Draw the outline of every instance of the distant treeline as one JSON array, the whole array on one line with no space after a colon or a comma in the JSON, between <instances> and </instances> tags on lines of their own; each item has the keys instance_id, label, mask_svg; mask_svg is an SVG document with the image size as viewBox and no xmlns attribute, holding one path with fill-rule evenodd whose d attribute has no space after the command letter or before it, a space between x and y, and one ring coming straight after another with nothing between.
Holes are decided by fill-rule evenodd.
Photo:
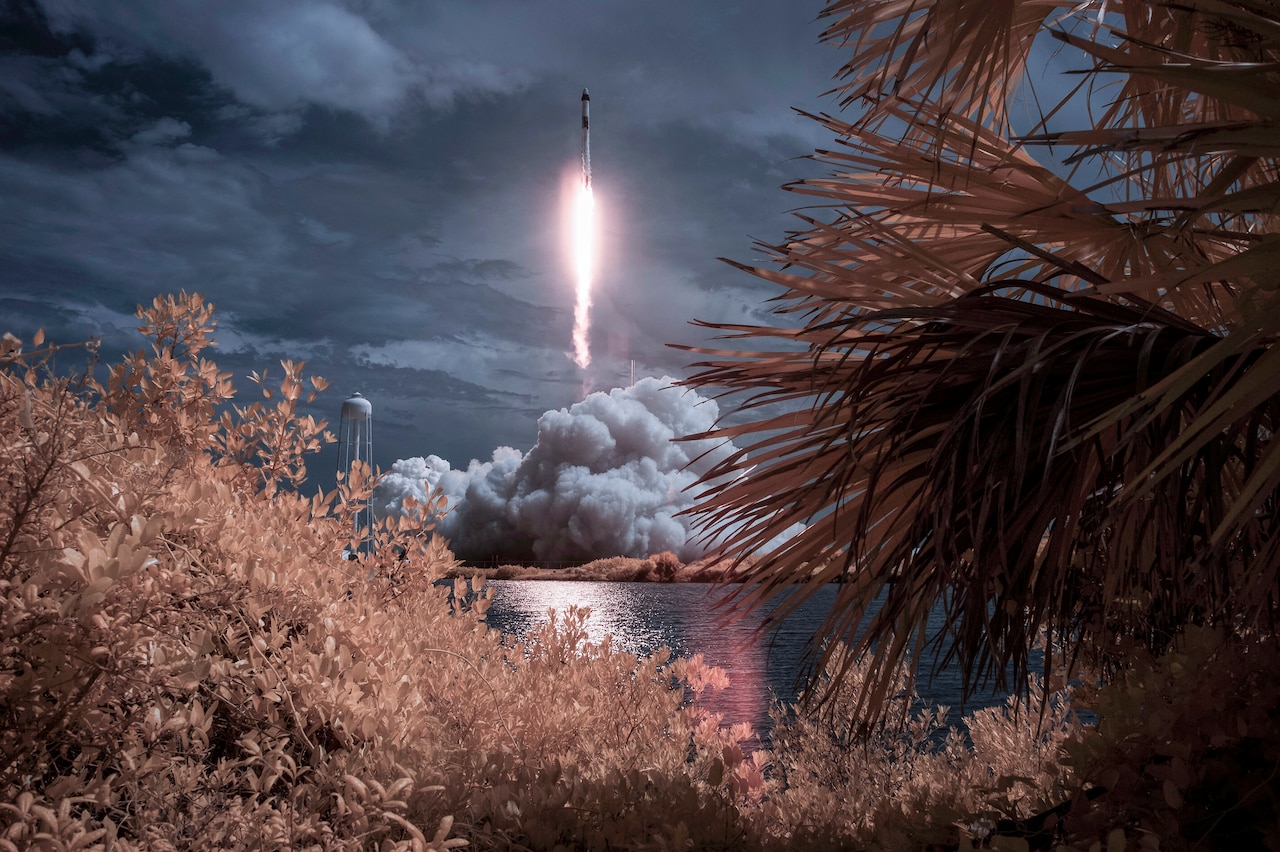
<instances>
[{"instance_id":1,"label":"distant treeline","mask_svg":"<svg viewBox=\"0 0 1280 852\"><path fill-rule=\"evenodd\" d=\"M451 571L450 576L478 576L495 580L521 579L526 580L563 580L625 582L719 582L731 579L743 569L735 569L727 562L717 562L705 559L683 564L673 552L665 551L645 558L616 556L587 561L533 561L514 564L496 560L473 560L462 563Z\"/></svg>"}]
</instances>

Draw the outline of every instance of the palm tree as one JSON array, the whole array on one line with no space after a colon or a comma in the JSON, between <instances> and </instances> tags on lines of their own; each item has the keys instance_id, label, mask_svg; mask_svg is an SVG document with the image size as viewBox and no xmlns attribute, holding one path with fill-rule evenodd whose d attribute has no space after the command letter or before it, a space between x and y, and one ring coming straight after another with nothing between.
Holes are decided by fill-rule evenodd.
<instances>
[{"instance_id":1,"label":"palm tree","mask_svg":"<svg viewBox=\"0 0 1280 852\"><path fill-rule=\"evenodd\" d=\"M1069 8L1044 0L833 0L824 39L850 50L835 91L852 117L814 116L839 140L835 150L816 152L831 176L787 185L819 209L801 212L804 229L768 250L776 265L743 268L784 288L773 304L777 326L708 325L736 342L704 350L691 384L736 398L749 419L711 432L750 448L708 472L697 519L725 559L746 560L798 520L808 527L754 566L746 604L782 593L781 615L826 582L842 581L823 635L845 640L856 656L868 654L874 676L863 702L874 715L897 665L930 650L963 670L967 695L983 683L1023 682L1036 631L1046 630L1052 647L1115 664L1129 647L1165 650L1187 623L1216 625L1230 632L1271 628L1280 589L1280 446L1273 440L1280 409L1280 240L1275 229L1280 193L1280 8L1262 0L1085 0ZM1048 44L1079 65L1055 103L1019 128L1019 102L1046 96L1027 71ZM944 633L928 635L925 621L937 606L947 614ZM1088 127L1060 131L1064 115L1084 112Z\"/></svg>"}]
</instances>

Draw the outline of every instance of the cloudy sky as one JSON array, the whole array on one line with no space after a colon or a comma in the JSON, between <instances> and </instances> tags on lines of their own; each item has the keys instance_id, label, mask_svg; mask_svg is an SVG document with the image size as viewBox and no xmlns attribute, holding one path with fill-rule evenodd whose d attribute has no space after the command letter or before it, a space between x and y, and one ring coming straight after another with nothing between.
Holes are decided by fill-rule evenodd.
<instances>
[{"instance_id":1,"label":"cloudy sky","mask_svg":"<svg viewBox=\"0 0 1280 852\"><path fill-rule=\"evenodd\" d=\"M359 389L375 406L375 462L435 454L461 467L503 445L528 450L541 413L578 402L585 391L627 384L632 359L639 375L684 375L689 356L664 345L703 340L688 320L758 320L773 289L715 259L754 260L753 237L777 242L795 223L787 211L802 201L778 188L816 169L798 158L830 140L792 109L834 110L826 92L843 56L819 42L821 2L625 0L9 0L0 6L0 326L26 337L39 326L58 342L101 337L107 358L136 346L134 307L163 292L200 291L218 305L218 363L247 391L246 373L291 357L334 382L313 412L335 421L344 396ZM584 374L570 360L573 288L564 242L565 188L578 164L580 92L591 88L594 181L604 234L592 334L593 366Z\"/></svg>"}]
</instances>

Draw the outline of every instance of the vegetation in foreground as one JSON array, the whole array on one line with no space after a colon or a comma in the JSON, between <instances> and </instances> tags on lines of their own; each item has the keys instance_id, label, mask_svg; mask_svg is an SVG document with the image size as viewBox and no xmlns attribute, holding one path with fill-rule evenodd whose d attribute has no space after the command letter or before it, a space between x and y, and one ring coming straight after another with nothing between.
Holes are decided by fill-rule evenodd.
<instances>
[{"instance_id":1,"label":"vegetation in foreground","mask_svg":"<svg viewBox=\"0 0 1280 852\"><path fill-rule=\"evenodd\" d=\"M368 498L367 486L343 482L337 495L303 497L293 488L305 475L305 455L324 441L323 425L295 413L305 391L300 365L287 363L277 389L255 374L266 400L218 413L232 397L230 378L204 357L213 325L210 305L184 294L138 311L152 346L112 368L106 384L47 373L48 347L23 356L15 339L6 337L0 384L0 595L0 848L447 848L469 843L482 848L617 847L635 839L724 845L741 823L728 787L738 776L723 760L741 736L705 719L674 684L698 691L715 673L662 655L642 660L586 643L581 613L566 613L521 644L506 644L482 623L485 599L466 610L436 580L457 564L441 540L403 521L383 523L373 555L351 561L352 510Z\"/></svg>"},{"instance_id":2,"label":"vegetation in foreground","mask_svg":"<svg viewBox=\"0 0 1280 852\"><path fill-rule=\"evenodd\" d=\"M1160 838L1176 849L1187 824L1215 839L1228 827L1253 842L1275 790L1236 771L1274 765L1280 669L1259 641L1242 667L1208 635L1190 654L1155 660L1092 702L1103 718L1096 731L1081 730L1061 692L1047 701L1044 717L1009 707L968 716L969 744L944 727L945 718L918 710L905 680L892 693L903 727L862 725L856 688L808 713L779 709L771 748L750 752L751 731L710 714L702 698L725 684L725 674L696 659L640 658L587 642L582 612L565 612L521 643L506 643L482 622L487 598L462 606L481 582L435 583L457 564L440 539L402 519L382 523L372 555L350 560L352 512L368 495L368 484L340 482L338 494L303 497L293 488L305 474L305 455L324 439L323 425L295 413L305 388L300 365L287 363L277 389L256 375L266 400L217 413L232 396L231 380L204 356L214 321L199 296L179 296L138 311L153 346L113 367L106 384L49 372L50 346L23 355L20 341L6 336L0 372L0 709L0 848L160 849L215 848L744 849L1026 848L1045 840L1084 851L1096 840ZM1085 790L1104 782L1113 790L1095 806Z\"/></svg>"},{"instance_id":3,"label":"vegetation in foreground","mask_svg":"<svg viewBox=\"0 0 1280 852\"><path fill-rule=\"evenodd\" d=\"M481 583L435 584L457 564L440 539L402 519L383 522L372 554L351 560L353 514L370 489L343 481L337 494L302 497L293 487L305 476L305 455L324 441L323 424L295 414L305 389L300 365L287 363L278 389L255 376L267 400L218 412L233 395L229 378L204 356L213 326L211 307L185 294L138 310L152 347L113 367L106 383L55 376L47 369L51 346L23 355L19 340L6 336L0 380L3 498L0 504L0 659L0 848L451 848L762 848L791 845L807 831L774 805L768 753L744 754L749 728L723 725L698 700L724 683L724 672L664 654L642 659L586 642L583 612L566 612L520 644L506 643L481 620L488 600L460 606ZM808 764L800 760L786 796L802 798ZM821 845L858 836L821 831ZM1040 754L1018 773L1045 772ZM795 735L812 744L816 733L797 726Z\"/></svg>"},{"instance_id":4,"label":"vegetation in foreground","mask_svg":"<svg viewBox=\"0 0 1280 852\"><path fill-rule=\"evenodd\" d=\"M816 117L837 141L816 155L831 174L788 186L806 198L802 229L768 250L777 263L748 271L778 285L771 326L718 326L733 343L708 351L692 386L737 399L758 417L709 432L745 449L703 476L709 493L694 509L705 529L729 539L719 555L732 565L798 522L808 527L750 570L743 604L780 594L784 613L824 580L842 579L826 631L833 687L868 663L873 673L858 699L870 719L887 711L901 667L936 656L960 668L967 688L1023 682L1040 636L1058 659L1089 666L1112 682L1098 736L1120 736L1117 772L1094 777L1093 808L1174 847L1277 847L1280 745L1274 735L1277 602L1280 598L1280 295L1277 228L1280 190L1280 9L1272 0L1005 0L831 0L824 39L848 49L836 90L848 115ZM1216 714L1239 701L1252 705L1238 739L1223 730ZM946 612L940 636L928 624L937 610ZM1036 78L1051 54L1049 82Z\"/></svg>"}]
</instances>

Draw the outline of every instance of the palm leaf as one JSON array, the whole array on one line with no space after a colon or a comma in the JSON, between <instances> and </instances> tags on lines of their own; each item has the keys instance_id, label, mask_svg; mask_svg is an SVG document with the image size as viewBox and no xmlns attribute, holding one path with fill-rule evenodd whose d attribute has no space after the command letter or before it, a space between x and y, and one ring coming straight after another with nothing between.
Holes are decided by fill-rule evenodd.
<instances>
[{"instance_id":1,"label":"palm leaf","mask_svg":"<svg viewBox=\"0 0 1280 852\"><path fill-rule=\"evenodd\" d=\"M748 448L707 473L707 497L693 510L726 559L745 561L799 520L807 528L756 564L744 604L783 595L780 617L823 583L842 581L821 638L840 638L873 662L864 708L875 713L902 658L928 651L960 664L967 692L988 681L1022 683L1036 631L1112 664L1120 636L1158 651L1190 622L1258 629L1271 618L1280 580L1276 529L1280 452L1272 439L1280 412L1280 311L1275 212L1280 201L1280 141L1274 132L1280 93L1280 13L1258 0L1082 3L1076 19L1046 20L1055 7L1032 0L978 3L967 0L840 0L828 6L828 40L854 49L839 78L846 105L865 105L856 117L815 116L840 142L816 156L832 174L787 186L817 205L800 213L805 230L767 250L780 267L749 270L783 288L773 307L786 328L711 325L751 348L702 348L691 384L746 399L745 420L712 431ZM1120 80L1115 97L1095 113L1094 127L1010 138L1008 106L1036 34L1050 28L1089 63L1087 91L1109 76ZM1066 178L1038 161L1031 151L1062 152L1075 169ZM947 617L941 635L927 634L928 614L940 609ZM1086 163L1098 177L1085 187L1073 183Z\"/></svg>"}]
</instances>

